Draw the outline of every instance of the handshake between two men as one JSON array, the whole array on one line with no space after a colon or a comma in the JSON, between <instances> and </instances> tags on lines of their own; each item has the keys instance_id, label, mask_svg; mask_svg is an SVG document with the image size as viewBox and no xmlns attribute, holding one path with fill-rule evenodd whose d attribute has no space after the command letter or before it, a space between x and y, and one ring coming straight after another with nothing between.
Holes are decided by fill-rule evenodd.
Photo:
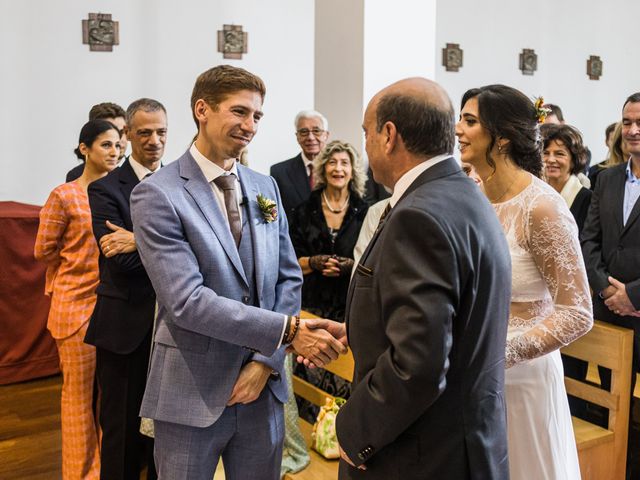
<instances>
[{"instance_id":1,"label":"handshake between two men","mask_svg":"<svg viewBox=\"0 0 640 480\"><path fill-rule=\"evenodd\" d=\"M311 368L324 366L338 358L338 356L347 352L347 337L345 324L326 319L318 318L300 318L298 327L289 343L288 351L295 352L298 356L298 362L302 363Z\"/></svg>"}]
</instances>

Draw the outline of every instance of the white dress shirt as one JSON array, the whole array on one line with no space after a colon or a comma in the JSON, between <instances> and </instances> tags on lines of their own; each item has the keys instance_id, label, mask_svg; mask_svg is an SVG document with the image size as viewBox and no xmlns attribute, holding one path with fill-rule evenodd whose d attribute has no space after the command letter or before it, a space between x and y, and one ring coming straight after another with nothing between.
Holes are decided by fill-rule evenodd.
<instances>
[{"instance_id":1,"label":"white dress shirt","mask_svg":"<svg viewBox=\"0 0 640 480\"><path fill-rule=\"evenodd\" d=\"M452 156L449 154L442 154L444 155L439 155L419 164L408 171L397 181L394 187L392 197L391 195L390 202L391 208L393 208L402 196L415 180L425 171L429 168Z\"/></svg>"},{"instance_id":2,"label":"white dress shirt","mask_svg":"<svg viewBox=\"0 0 640 480\"><path fill-rule=\"evenodd\" d=\"M151 170L140 163L131 155L129 157L129 162L137 177L139 181L142 181L147 175L155 172L155 170ZM156 169L159 168L159 163Z\"/></svg>"},{"instance_id":3,"label":"white dress shirt","mask_svg":"<svg viewBox=\"0 0 640 480\"><path fill-rule=\"evenodd\" d=\"M238 175L236 162L234 162L230 170L225 170L205 157L193 143L189 151L200 168L211 187L219 207L228 223L227 211L224 200L224 191L214 183L214 180L220 176L234 174L236 182L236 200L238 203L238 210L240 214L240 220L242 225L242 198L243 198L241 186Z\"/></svg>"}]
</instances>

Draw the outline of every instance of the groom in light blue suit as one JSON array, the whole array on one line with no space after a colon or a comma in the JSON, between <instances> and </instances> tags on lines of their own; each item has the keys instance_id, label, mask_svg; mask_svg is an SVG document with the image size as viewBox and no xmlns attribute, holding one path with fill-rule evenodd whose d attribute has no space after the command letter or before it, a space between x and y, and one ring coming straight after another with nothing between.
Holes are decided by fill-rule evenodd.
<instances>
[{"instance_id":1,"label":"groom in light blue suit","mask_svg":"<svg viewBox=\"0 0 640 480\"><path fill-rule=\"evenodd\" d=\"M217 66L198 76L191 101L193 115L199 130L195 142L185 154L137 186L131 195L131 210L138 250L155 289L159 306L154 351L140 415L155 419L155 459L160 479L211 479L221 457L227 479L279 479L284 429L283 404L288 396L282 364L287 346L322 366L346 351L344 338L336 339L329 333L299 318L302 275L288 235L288 228L275 180L239 165L235 160L255 135L266 90L261 79L245 70L228 66ZM275 209L258 201L258 197L275 204Z\"/></svg>"}]
</instances>

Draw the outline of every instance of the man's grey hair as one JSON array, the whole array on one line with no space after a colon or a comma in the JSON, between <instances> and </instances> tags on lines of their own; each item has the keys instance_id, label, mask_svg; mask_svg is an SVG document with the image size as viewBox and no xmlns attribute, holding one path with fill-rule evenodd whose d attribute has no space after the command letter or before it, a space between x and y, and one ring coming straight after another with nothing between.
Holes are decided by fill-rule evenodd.
<instances>
[{"instance_id":1,"label":"man's grey hair","mask_svg":"<svg viewBox=\"0 0 640 480\"><path fill-rule=\"evenodd\" d=\"M148 113L150 112L161 111L166 114L166 110L164 106L158 101L148 98L141 98L136 100L129 105L126 112L126 124L131 127L131 122L135 114L136 113L141 110Z\"/></svg>"},{"instance_id":2,"label":"man's grey hair","mask_svg":"<svg viewBox=\"0 0 640 480\"><path fill-rule=\"evenodd\" d=\"M314 118L318 118L322 121L323 129L328 132L329 127L327 118L319 112L314 110L303 110L298 113L295 118L294 123L294 127L298 130L298 125L301 119Z\"/></svg>"}]
</instances>

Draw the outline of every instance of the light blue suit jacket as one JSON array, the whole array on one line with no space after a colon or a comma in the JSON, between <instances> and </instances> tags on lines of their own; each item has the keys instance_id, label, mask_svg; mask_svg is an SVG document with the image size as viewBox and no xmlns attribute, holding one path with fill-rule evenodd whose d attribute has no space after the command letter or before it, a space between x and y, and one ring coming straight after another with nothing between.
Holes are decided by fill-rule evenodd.
<instances>
[{"instance_id":1,"label":"light blue suit jacket","mask_svg":"<svg viewBox=\"0 0 640 480\"><path fill-rule=\"evenodd\" d=\"M141 416L180 424L201 427L212 425L223 412L248 351L255 360L265 363L281 375L269 381L269 387L280 401L286 402L287 392L283 371L284 347L277 348L283 332L284 315L297 314L300 310L302 275L288 233L288 227L277 186L272 178L238 165L239 180L248 203L248 214L254 254L256 292L259 308L248 304L251 289L226 219L217 202L209 184L190 153L186 152L182 157L162 169L136 187L131 196L131 211L136 241L141 258L156 291L159 308L152 362L141 410ZM270 224L264 220L256 201L258 193L273 200L278 204L278 219Z\"/></svg>"}]
</instances>

